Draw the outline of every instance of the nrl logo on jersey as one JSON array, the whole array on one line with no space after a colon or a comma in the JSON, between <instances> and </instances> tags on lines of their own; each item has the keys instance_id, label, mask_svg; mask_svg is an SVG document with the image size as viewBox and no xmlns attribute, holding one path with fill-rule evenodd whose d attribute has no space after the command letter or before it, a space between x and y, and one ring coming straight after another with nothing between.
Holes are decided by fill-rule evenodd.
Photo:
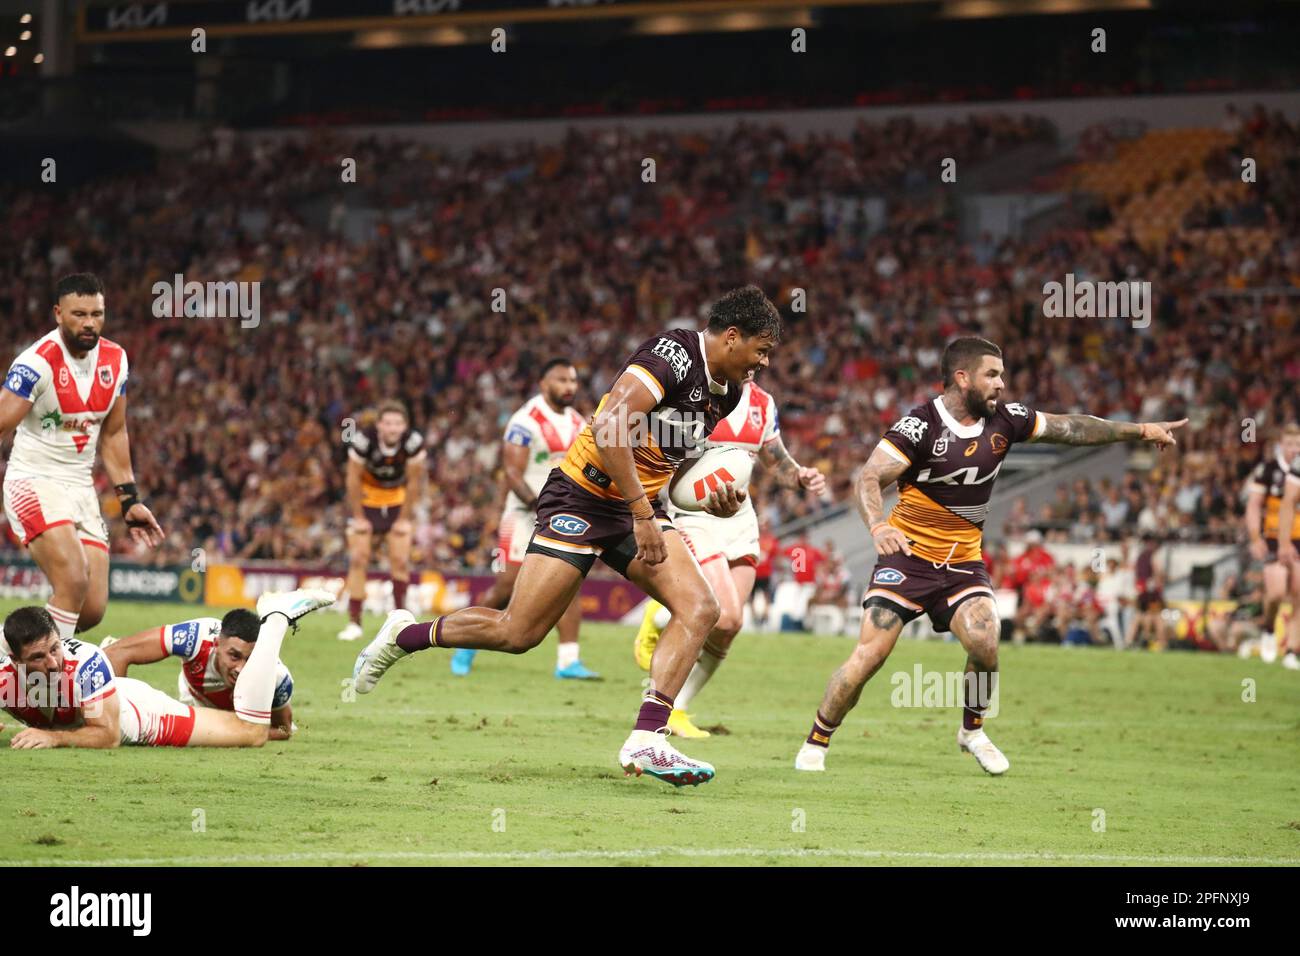
<instances>
[{"instance_id":1,"label":"nrl logo on jersey","mask_svg":"<svg viewBox=\"0 0 1300 956\"><path fill-rule=\"evenodd\" d=\"M946 454L951 436L949 429L945 427L940 438L935 441L932 448L932 454L936 457L941 457Z\"/></svg>"}]
</instances>

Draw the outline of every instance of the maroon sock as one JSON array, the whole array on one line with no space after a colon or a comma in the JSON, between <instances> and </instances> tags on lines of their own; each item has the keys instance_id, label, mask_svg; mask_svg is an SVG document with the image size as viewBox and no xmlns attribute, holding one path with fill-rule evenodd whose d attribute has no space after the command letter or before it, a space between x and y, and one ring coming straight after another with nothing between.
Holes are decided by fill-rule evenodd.
<instances>
[{"instance_id":1,"label":"maroon sock","mask_svg":"<svg viewBox=\"0 0 1300 956\"><path fill-rule=\"evenodd\" d=\"M984 716L991 699L996 680L996 672L981 672L967 671L964 676L964 702L962 722L963 728L969 732L982 728Z\"/></svg>"},{"instance_id":2,"label":"maroon sock","mask_svg":"<svg viewBox=\"0 0 1300 956\"><path fill-rule=\"evenodd\" d=\"M673 706L673 698L654 690L648 692L642 703L635 725L633 730L642 730L657 731L667 725Z\"/></svg>"},{"instance_id":3,"label":"maroon sock","mask_svg":"<svg viewBox=\"0 0 1300 956\"><path fill-rule=\"evenodd\" d=\"M396 645L408 652L413 652L428 649L434 645L443 646L440 640L443 618L439 617L435 622L420 622L406 626L399 633L396 639Z\"/></svg>"},{"instance_id":4,"label":"maroon sock","mask_svg":"<svg viewBox=\"0 0 1300 956\"><path fill-rule=\"evenodd\" d=\"M363 599L349 598L348 609L349 619L354 623L360 625L362 616Z\"/></svg>"},{"instance_id":5,"label":"maroon sock","mask_svg":"<svg viewBox=\"0 0 1300 956\"><path fill-rule=\"evenodd\" d=\"M409 581L392 579L392 590L395 609L405 607L406 595L409 583Z\"/></svg>"},{"instance_id":6,"label":"maroon sock","mask_svg":"<svg viewBox=\"0 0 1300 956\"><path fill-rule=\"evenodd\" d=\"M814 723L805 742L823 747L828 749L832 734L840 725L827 720L818 710Z\"/></svg>"}]
</instances>

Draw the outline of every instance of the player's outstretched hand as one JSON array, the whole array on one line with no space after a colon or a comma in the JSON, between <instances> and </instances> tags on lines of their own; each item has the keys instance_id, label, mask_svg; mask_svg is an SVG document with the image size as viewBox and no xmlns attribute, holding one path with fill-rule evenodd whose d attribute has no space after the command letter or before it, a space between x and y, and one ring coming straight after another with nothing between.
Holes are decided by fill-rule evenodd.
<instances>
[{"instance_id":1,"label":"player's outstretched hand","mask_svg":"<svg viewBox=\"0 0 1300 956\"><path fill-rule=\"evenodd\" d=\"M656 518L634 519L633 529L637 545L637 557L649 565L656 565L662 563L666 558L666 546L663 535Z\"/></svg>"},{"instance_id":2,"label":"player's outstretched hand","mask_svg":"<svg viewBox=\"0 0 1300 956\"><path fill-rule=\"evenodd\" d=\"M49 749L55 747L54 738L49 732L35 728L24 728L13 736L10 744L12 749ZM0 731L4 726L0 724Z\"/></svg>"},{"instance_id":3,"label":"player's outstretched hand","mask_svg":"<svg viewBox=\"0 0 1300 956\"><path fill-rule=\"evenodd\" d=\"M799 467L797 473L798 483L805 490L817 496L821 496L826 491L826 479L820 470L812 467Z\"/></svg>"},{"instance_id":4,"label":"player's outstretched hand","mask_svg":"<svg viewBox=\"0 0 1300 956\"><path fill-rule=\"evenodd\" d=\"M1172 433L1176 429L1183 427L1189 420L1185 418L1176 422L1144 423L1140 424L1142 440L1154 443L1159 450L1178 444Z\"/></svg>"},{"instance_id":5,"label":"player's outstretched hand","mask_svg":"<svg viewBox=\"0 0 1300 956\"><path fill-rule=\"evenodd\" d=\"M891 525L882 525L873 534L873 540L879 554L885 556L900 552L911 557L912 552L905 536L901 531Z\"/></svg>"},{"instance_id":6,"label":"player's outstretched hand","mask_svg":"<svg viewBox=\"0 0 1300 956\"><path fill-rule=\"evenodd\" d=\"M152 547L156 547L164 542L164 536L163 531L150 510L142 503L136 502L124 516L131 536L136 542Z\"/></svg>"},{"instance_id":7,"label":"player's outstretched hand","mask_svg":"<svg viewBox=\"0 0 1300 956\"><path fill-rule=\"evenodd\" d=\"M704 503L704 509L708 514L722 518L730 517L738 512L747 495L745 490L736 488L730 484L723 484L720 488L711 493Z\"/></svg>"}]
</instances>

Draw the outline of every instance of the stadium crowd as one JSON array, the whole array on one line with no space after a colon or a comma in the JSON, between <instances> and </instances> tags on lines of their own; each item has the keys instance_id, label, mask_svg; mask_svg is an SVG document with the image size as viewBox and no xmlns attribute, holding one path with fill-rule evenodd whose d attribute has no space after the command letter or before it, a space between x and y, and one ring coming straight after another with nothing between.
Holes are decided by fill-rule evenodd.
<instances>
[{"instance_id":1,"label":"stadium crowd","mask_svg":"<svg viewBox=\"0 0 1300 956\"><path fill-rule=\"evenodd\" d=\"M710 133L571 131L562 145L503 144L452 155L422 142L318 136L268 141L216 130L185 155L162 156L158 168L66 191L10 189L0 205L0 315L11 354L51 327L49 291L63 272L95 271L109 287L107 334L131 354L130 418L137 476L169 539L152 561L188 563L195 547L216 558L343 562L343 427L385 396L406 400L429 448L430 492L415 514L417 568L487 568L499 515L498 448L504 421L533 392L536 371L552 355L571 356L585 385L578 407L588 413L635 342L668 325L697 325L715 296L736 284L759 283L786 315L785 341L760 381L778 400L784 439L794 455L831 476L832 494L817 502L759 481L758 500L774 525L847 499L852 475L888 424L936 389L942 343L961 331L978 331L1004 346L1010 394L1033 407L1144 420L1191 418L1178 456L1134 457L1135 470L1123 483L1064 487L1045 513L1022 518L1049 535L1093 539L1141 532L1230 541L1241 535L1242 479L1259 456L1270 425L1299 416L1300 324L1286 295L1243 296L1252 289L1300 288L1300 246L1294 228L1295 162L1259 199L1276 237L1265 252L1231 246L1226 256L1180 233L1154 249L1127 240L1103 246L1084 228L1062 228L1021 240L964 242L934 172L945 155L970 168L1020 144L1052 140L1050 123L998 114L936 127L903 120L859 125L850 136L793 138L779 128L750 122ZM1157 299L1152 324L1044 317L1042 286L1071 272L1081 279L1149 278ZM237 318L180 315L151 290L179 273L187 280L260 282L260 322L245 329ZM862 198L888 196L888 220L873 232ZM1298 131L1279 117L1266 117L1266 135L1293 144ZM357 183L339 180L344 157L356 160ZM645 157L656 159L656 181L641 179ZM1265 133L1242 123L1240 146ZM505 290L506 312L491 309L497 288ZM114 516L115 497L104 487L104 513Z\"/></svg>"}]
</instances>

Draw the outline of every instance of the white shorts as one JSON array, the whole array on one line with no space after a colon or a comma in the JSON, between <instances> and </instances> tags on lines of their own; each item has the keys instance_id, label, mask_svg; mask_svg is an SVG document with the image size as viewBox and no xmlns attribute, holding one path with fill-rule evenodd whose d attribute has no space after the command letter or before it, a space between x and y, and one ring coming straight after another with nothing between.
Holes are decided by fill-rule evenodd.
<instances>
[{"instance_id":1,"label":"white shorts","mask_svg":"<svg viewBox=\"0 0 1300 956\"><path fill-rule=\"evenodd\" d=\"M194 708L172 698L142 681L127 677L117 677L114 682L121 696L120 713L121 740L124 745L157 746L186 746L193 732L195 720Z\"/></svg>"},{"instance_id":2,"label":"white shorts","mask_svg":"<svg viewBox=\"0 0 1300 956\"><path fill-rule=\"evenodd\" d=\"M3 501L5 514L11 527L23 543L27 544L50 528L64 524L72 524L83 544L108 550L108 530L101 513L93 487L40 478L13 478L3 482Z\"/></svg>"},{"instance_id":3,"label":"white shorts","mask_svg":"<svg viewBox=\"0 0 1300 956\"><path fill-rule=\"evenodd\" d=\"M669 507L669 514L676 529L681 532L700 565L721 556L731 563L742 562L756 566L759 558L759 529L756 511L751 504L731 517L721 518L702 512L688 512Z\"/></svg>"},{"instance_id":4,"label":"white shorts","mask_svg":"<svg viewBox=\"0 0 1300 956\"><path fill-rule=\"evenodd\" d=\"M507 508L501 516L498 533L497 559L504 564L521 565L534 531L536 522L535 512L528 510L511 509Z\"/></svg>"}]
</instances>

